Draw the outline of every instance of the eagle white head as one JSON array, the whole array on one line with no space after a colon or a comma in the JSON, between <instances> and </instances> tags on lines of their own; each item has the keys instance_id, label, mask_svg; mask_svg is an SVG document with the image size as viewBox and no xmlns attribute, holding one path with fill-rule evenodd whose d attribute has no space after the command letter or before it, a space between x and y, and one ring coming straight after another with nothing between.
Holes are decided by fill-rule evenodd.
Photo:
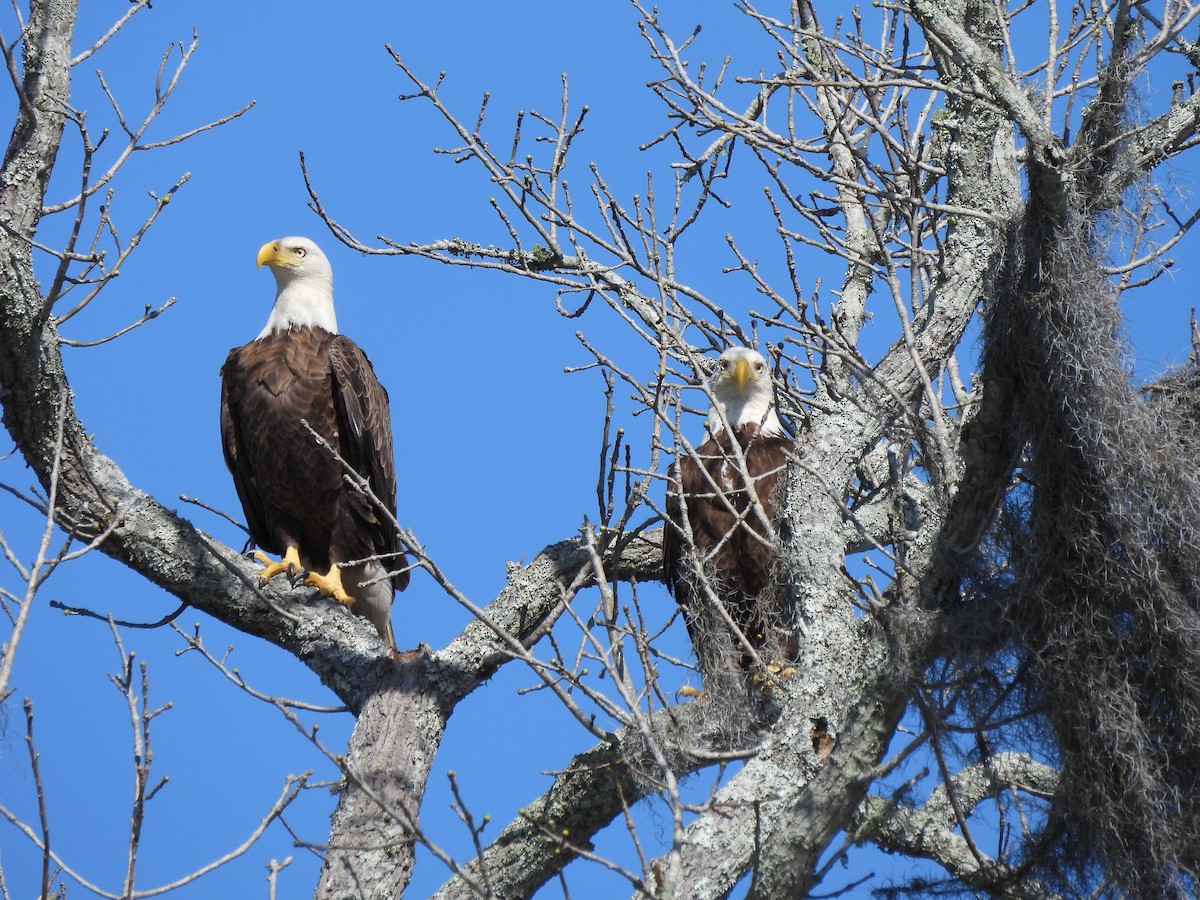
<instances>
[{"instance_id":1,"label":"eagle white head","mask_svg":"<svg viewBox=\"0 0 1200 900\"><path fill-rule=\"evenodd\" d=\"M267 323L259 338L265 337L274 332L296 327L311 326L322 328L332 333L338 333L333 302L333 281L331 265L319 247L310 239L303 237L286 237L264 244L257 254L257 267L267 265L276 279L277 294Z\"/></svg>"},{"instance_id":2,"label":"eagle white head","mask_svg":"<svg viewBox=\"0 0 1200 900\"><path fill-rule=\"evenodd\" d=\"M721 411L732 429L749 424L756 425L764 436L784 435L784 430L774 407L774 392L769 368L763 356L753 349L742 347L735 347L725 350L719 357L716 369L710 380L714 402L706 421L706 429L715 436L724 430Z\"/></svg>"}]
</instances>

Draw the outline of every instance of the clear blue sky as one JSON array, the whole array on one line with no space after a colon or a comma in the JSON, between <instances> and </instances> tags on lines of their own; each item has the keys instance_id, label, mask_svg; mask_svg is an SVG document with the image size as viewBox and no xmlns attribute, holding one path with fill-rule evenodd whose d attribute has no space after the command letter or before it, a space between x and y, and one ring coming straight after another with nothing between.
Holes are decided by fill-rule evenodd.
<instances>
[{"instance_id":1,"label":"clear blue sky","mask_svg":"<svg viewBox=\"0 0 1200 900\"><path fill-rule=\"evenodd\" d=\"M470 121L483 90L491 91L492 141L504 147L517 109L557 112L563 72L569 73L571 102L592 107L576 163L594 160L623 196L644 191L647 167L667 184L666 156L637 152L662 129L661 107L643 86L659 73L638 33L634 8L619 4L398 4L378 2L274 4L158 0L105 49L77 68L72 102L95 132L113 122L93 72L99 67L130 118L139 119L151 100L155 70L168 42L201 38L175 97L149 135L160 140L256 102L240 120L176 147L136 156L114 183L113 215L126 236L150 207L146 191L165 192L184 171L192 175L113 286L64 329L70 339L98 339L173 296L176 307L118 342L65 353L82 420L134 482L171 506L181 493L238 513L217 435L218 370L228 349L256 336L275 292L270 274L253 269L256 249L268 239L302 233L320 242L333 263L340 328L363 345L391 393L397 436L400 514L464 593L483 606L504 584L505 566L575 532L585 515L595 519L595 482L603 400L596 373L565 375L562 368L589 361L573 336L579 327L616 354L638 352L616 323L601 317L560 319L549 287L412 259L364 258L337 244L308 207L296 155L302 150L329 212L364 239L382 233L403 242L453 237L502 244L506 238L486 202L493 191L480 172L431 153L456 139L427 106L395 99L410 88L383 49L386 40L430 81L446 71L445 99ZM153 621L175 608L175 601L98 555L66 567L46 584L19 655L13 700L0 715L0 802L36 821L20 701L32 697L55 849L85 876L112 891L120 886L132 783L130 731L121 698L108 680L119 661L105 625L50 611L51 598L134 620ZM155 771L172 779L150 807L137 884L142 890L170 881L241 843L279 792L286 775L314 767L323 779L335 774L276 712L233 688L167 630L125 632L126 646L149 664L153 702L175 704L154 725ZM422 817L433 838L461 859L470 852L466 834L450 811L445 772L454 769L475 815L491 814L496 831L550 782L546 774L594 742L542 694L516 695L535 680L512 665L463 704L449 726ZM199 620L208 647L223 651L256 689L320 703L335 702L309 671L284 653L187 610L178 622L188 629ZM281 898L311 895L318 866L278 825L245 857L179 894L185 898L266 896L266 860L297 857L281 877ZM1130 307L1136 366L1143 375L1187 359L1187 298L1166 278ZM752 183L711 231L699 235L685 275L740 311L755 304L748 284L723 275L720 234L769 235ZM669 14L680 38L703 20L700 57L732 53L744 70L774 67L774 51L725 3L703 2ZM393 610L400 646L446 644L468 617L420 575ZM41 859L22 836L0 824L0 853L13 897L33 896ZM7 496L0 499L0 527L27 560L37 539L37 518ZM324 841L332 797L313 791L286 816L303 838ZM127 7L127 0L89 0L83 6L75 44L84 47ZM77 142L69 135L51 188L52 203L76 191ZM606 897L628 893L593 870L568 877L573 897ZM423 897L446 878L441 865L423 853L409 896ZM241 545L235 529L191 506L183 514L224 542ZM353 723L344 715L320 718L322 739L340 749ZM23 488L33 480L17 458L0 461L0 481ZM669 821L642 806L647 831L669 833ZM1194 250L1182 250L1178 279L1195 279ZM905 861L875 856L873 871L904 873ZM582 198L588 174L579 164L573 174ZM3 572L0 587L19 588L12 571ZM51 222L42 239L50 244L62 223ZM672 606L663 594L657 611L665 621ZM1192 175L1178 168L1173 178L1186 188Z\"/></svg>"}]
</instances>

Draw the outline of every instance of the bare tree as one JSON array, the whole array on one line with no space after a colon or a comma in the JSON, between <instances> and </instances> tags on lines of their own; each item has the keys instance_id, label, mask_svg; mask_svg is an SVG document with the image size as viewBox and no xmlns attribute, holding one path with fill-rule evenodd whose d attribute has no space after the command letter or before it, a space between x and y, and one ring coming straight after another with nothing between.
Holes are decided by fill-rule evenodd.
<instances>
[{"instance_id":1,"label":"bare tree","mask_svg":"<svg viewBox=\"0 0 1200 900\"><path fill-rule=\"evenodd\" d=\"M19 110L0 176L1 370L5 426L43 485L42 510L72 540L110 555L195 608L296 654L357 717L349 747L328 747L280 701L275 701L343 775L317 896L401 896L421 844L452 872L438 897L529 897L570 864L603 866L625 878L633 895L659 897L803 897L862 842L932 863L945 879L875 888L1022 897L1194 895L1199 871L1200 588L1197 375L1194 364L1140 391L1129 382L1119 299L1169 268L1169 253L1196 218L1177 212L1155 175L1198 141L1193 2L997 4L988 0L913 0L829 21L807 0L778 11L736 4L761 33L763 55L750 66L691 59L695 34L679 36L636 2L667 124L647 148L646 190L627 198L574 155L589 113L563 90L559 110L518 115L515 128L493 126L486 103L464 115L390 47L410 103L432 104L455 136L445 153L475 167L509 243L494 247L468 232L430 243L360 238L309 180L312 207L339 239L357 250L501 271L550 286L607 386L596 512L577 536L551 543L484 606L461 593L403 523L394 523L417 564L474 618L447 646L396 663L382 655L371 627L276 583L259 586L254 567L134 486L91 442L72 402L57 328L107 282L105 217L85 239L88 200L118 174L83 171L79 196L48 208L45 188L65 126L87 129L69 105L73 1L43 0L5 51ZM649 583L662 579L660 515L667 463L698 446L711 350L758 343L774 363L778 406L794 423L797 447L774 536L778 587L795 617L798 659L737 698L676 699L689 666L663 648L670 612ZM433 758L459 702L513 662L596 740L491 840L454 783L456 809L476 845L473 860L454 860L423 831L419 820ZM726 228L727 277L708 289L688 242L729 208L760 211L765 221ZM50 528L35 564L18 566L29 590L6 598L16 636L50 559ZM78 216L66 246L51 251L37 240L43 215L67 209ZM591 339L587 324L606 312L619 318L630 341L610 349ZM609 826L628 830L628 856L602 858L591 839ZM117 682L133 710L152 710L127 661ZM43 895L53 879L49 834L21 823L44 856ZM645 801L663 810L661 836L639 828L635 808ZM35 279L34 252L60 260L50 285ZM748 287L762 308L741 311L724 298ZM868 316L889 330L884 347L865 340ZM239 681L193 634L180 639ZM123 895L134 894L135 839ZM289 782L268 823L297 788ZM712 771L706 791L689 774ZM829 291L814 270L841 280ZM131 149L145 130L127 126Z\"/></svg>"}]
</instances>

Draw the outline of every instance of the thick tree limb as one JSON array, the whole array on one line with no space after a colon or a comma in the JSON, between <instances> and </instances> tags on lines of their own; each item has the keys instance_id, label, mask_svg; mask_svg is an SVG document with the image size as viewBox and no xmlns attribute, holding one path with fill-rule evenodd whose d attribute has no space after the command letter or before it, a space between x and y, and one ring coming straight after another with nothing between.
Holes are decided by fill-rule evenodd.
<instances>
[{"instance_id":1,"label":"thick tree limb","mask_svg":"<svg viewBox=\"0 0 1200 900\"><path fill-rule=\"evenodd\" d=\"M579 848L590 849L593 836L623 811L663 788L656 774L661 764L638 729L621 729L613 739L573 758L558 776L549 790L524 808L519 818L504 828L480 859L465 867L465 874L479 882L485 882L497 898L528 898L576 856ZM650 730L676 776L712 765L714 752L730 748L727 735L712 727L704 700L654 712L650 717ZM455 876L434 895L439 900L465 900L479 896L464 878Z\"/></svg>"},{"instance_id":2,"label":"thick tree limb","mask_svg":"<svg viewBox=\"0 0 1200 900\"><path fill-rule=\"evenodd\" d=\"M317 897L400 896L412 873L414 840L421 798L448 719L457 703L513 658L506 639L478 618L442 651L431 656L420 650L400 666L387 663L360 711L345 759L348 782L334 815L330 846L317 893ZM565 591L592 562L582 539L574 539L547 547L524 567L512 573L509 584L485 610L487 620L523 643L537 641L561 606ZM643 538L629 547L619 563L626 573L653 573L662 565L659 543ZM610 571L619 569L615 559Z\"/></svg>"},{"instance_id":3,"label":"thick tree limb","mask_svg":"<svg viewBox=\"0 0 1200 900\"><path fill-rule=\"evenodd\" d=\"M981 216L957 219L946 241L944 278L935 287L926 318L913 337L894 345L861 388L830 413L817 415L799 450L804 467L789 480L788 526L782 562L802 617L804 654L778 727L753 759L719 793L717 806L690 825L678 869L670 875L676 896L723 897L749 868L755 871L751 897L802 896L811 886L816 860L838 830L845 827L863 793L868 774L885 749L906 700L892 677L893 658L882 630L855 627L841 572L846 548L838 538L839 502L856 464L921 392L923 367L935 372L960 338L990 280L1004 241L992 224L998 211L1015 211L1019 200L1011 129L993 106L956 97L947 103L946 126L954 136L947 201L953 205L980 210ZM930 519L925 546L934 547L941 516ZM992 506L978 506L980 515L991 515ZM987 519L972 524L981 531Z\"/></svg>"},{"instance_id":4,"label":"thick tree limb","mask_svg":"<svg viewBox=\"0 0 1200 900\"><path fill-rule=\"evenodd\" d=\"M1002 790L1026 791L1042 798L1051 797L1058 786L1058 773L1053 768L1036 762L1025 753L1006 752L962 769L954 775L949 786L939 785L921 807L902 806L884 797L867 797L856 814L852 833L856 841L869 840L888 850L934 861L968 886L988 890L992 896L1033 900L1050 897L1044 886L1029 881L1017 871L987 859L982 864L958 830L958 817L948 794L953 791L960 810L969 817L980 802Z\"/></svg>"}]
</instances>

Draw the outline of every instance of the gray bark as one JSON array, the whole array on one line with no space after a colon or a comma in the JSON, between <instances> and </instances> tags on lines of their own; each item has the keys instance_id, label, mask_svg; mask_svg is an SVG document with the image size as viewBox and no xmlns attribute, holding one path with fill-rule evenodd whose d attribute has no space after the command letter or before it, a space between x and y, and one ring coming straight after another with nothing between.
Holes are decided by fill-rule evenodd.
<instances>
[{"instance_id":1,"label":"gray bark","mask_svg":"<svg viewBox=\"0 0 1200 900\"><path fill-rule=\"evenodd\" d=\"M344 763L346 783L333 818L329 848L317 893L319 897L400 897L411 876L419 810L429 773L448 719L457 704L513 657L503 633L530 647L560 610L565 590L592 563L580 539L547 547L526 566L513 572L506 588L485 610L491 625L476 619L446 649L431 655L421 648L411 659L395 667L388 663L361 706ZM619 562L625 572L654 576L661 552L654 541L644 540L626 551Z\"/></svg>"},{"instance_id":2,"label":"gray bark","mask_svg":"<svg viewBox=\"0 0 1200 900\"><path fill-rule=\"evenodd\" d=\"M841 567L845 556L840 502L856 464L904 412L904 403L918 396L922 380L916 357L933 373L950 357L995 272L1005 239L994 222L1018 209L1019 185L1011 127L990 105L955 99L948 101L944 127L952 132L948 203L981 213L956 219L943 256L943 274L912 348L899 341L875 368L875 379L893 391L852 390L834 411L819 418L802 440L800 470L793 472L787 504L791 539L784 543L784 563L802 615L806 652L778 726L753 758L721 792L717 806L689 827L678 879L663 896L722 898L748 870L753 871L752 898L803 896L812 887L816 862L837 832L847 827L904 708L907 686L895 682L889 638L879 627L855 622ZM940 566L922 567L919 554L909 561L927 578L925 603L936 602L957 583L946 558L963 550L962 533L982 534L1003 490L996 487L996 456L987 455L986 487L949 519L947 508L929 518L916 544L942 557ZM908 594L902 578L891 602L916 607L921 587ZM907 650L919 659L923 651L918 642ZM1011 447L998 460L1011 464Z\"/></svg>"},{"instance_id":3,"label":"gray bark","mask_svg":"<svg viewBox=\"0 0 1200 900\"><path fill-rule=\"evenodd\" d=\"M612 739L572 758L550 789L523 809L520 818L506 826L478 860L473 861L435 893L436 900L468 900L486 893L505 900L531 896L583 848L590 849L592 836L625 810L661 789L661 783L648 775L661 764L639 729L621 729ZM653 713L649 729L673 771L681 776L710 765L713 751L738 749L729 744L728 735L713 727L702 700ZM656 886L641 884L640 889L652 894Z\"/></svg>"},{"instance_id":4,"label":"gray bark","mask_svg":"<svg viewBox=\"0 0 1200 900\"><path fill-rule=\"evenodd\" d=\"M969 766L955 774L950 785L937 788L919 808L898 805L882 797L868 797L855 813L854 840L870 840L890 851L936 859L966 885L991 890L994 895L1015 900L1035 900L1054 896L1045 886L984 856L959 833L958 811L969 816L982 801L1001 790L1020 790L1044 797L1052 797L1058 785L1058 772L1022 754L1008 752L998 754L987 761ZM950 790L954 793L954 803L950 799Z\"/></svg>"}]
</instances>

